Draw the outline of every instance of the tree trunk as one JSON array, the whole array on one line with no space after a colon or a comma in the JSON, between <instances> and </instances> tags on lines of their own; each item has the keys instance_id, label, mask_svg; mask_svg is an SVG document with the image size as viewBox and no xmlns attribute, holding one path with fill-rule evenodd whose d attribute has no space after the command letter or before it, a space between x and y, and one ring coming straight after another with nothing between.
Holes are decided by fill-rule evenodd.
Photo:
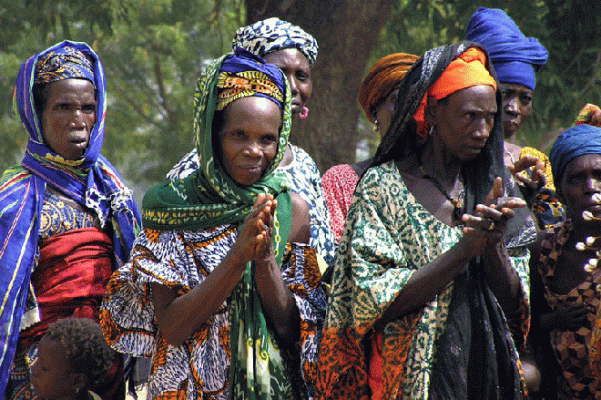
<instances>
[{"instance_id":1,"label":"tree trunk","mask_svg":"<svg viewBox=\"0 0 601 400\"><path fill-rule=\"evenodd\" d=\"M357 142L357 127L360 109L357 99L359 87L366 72L366 64L373 46L377 43L381 28L385 22L393 0L377 0L371 1L357 0L335 1L313 0L245 0L248 24L275 16L299 26L314 36L319 44L319 54L312 72L313 94L308 103L310 111L308 119L295 121L292 137L292 142L301 146L311 155L322 172L333 165L354 162Z\"/></svg>"}]
</instances>

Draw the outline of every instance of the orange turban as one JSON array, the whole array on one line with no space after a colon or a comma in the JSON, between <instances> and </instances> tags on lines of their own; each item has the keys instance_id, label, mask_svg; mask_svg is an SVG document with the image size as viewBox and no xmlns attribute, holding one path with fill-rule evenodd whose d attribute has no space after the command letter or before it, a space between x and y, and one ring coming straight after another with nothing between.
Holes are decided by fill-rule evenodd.
<instances>
[{"instance_id":1,"label":"orange turban","mask_svg":"<svg viewBox=\"0 0 601 400\"><path fill-rule=\"evenodd\" d=\"M486 56L484 52L478 48L472 47L467 50L456 59L452 61L437 81L429 88L427 93L422 100L414 116L414 118L418 124L418 135L425 137L428 135L430 127L426 121L424 115L428 97L433 97L437 100L443 99L456 92L469 87L481 85L490 85L497 91L497 83L486 67Z\"/></svg>"},{"instance_id":2,"label":"orange turban","mask_svg":"<svg viewBox=\"0 0 601 400\"><path fill-rule=\"evenodd\" d=\"M407 72L418 59L416 55L401 53L394 53L386 56L378 60L372 67L368 74L364 79L359 92L359 101L369 121L375 123L374 113L379 105L388 97L391 92L397 88Z\"/></svg>"}]
</instances>

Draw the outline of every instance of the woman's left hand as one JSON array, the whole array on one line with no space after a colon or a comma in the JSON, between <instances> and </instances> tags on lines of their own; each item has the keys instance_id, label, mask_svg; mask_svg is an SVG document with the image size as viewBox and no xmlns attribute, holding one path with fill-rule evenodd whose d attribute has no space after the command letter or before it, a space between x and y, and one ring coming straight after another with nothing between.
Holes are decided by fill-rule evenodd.
<instances>
[{"instance_id":1,"label":"woman's left hand","mask_svg":"<svg viewBox=\"0 0 601 400\"><path fill-rule=\"evenodd\" d=\"M461 220L465 223L464 234L479 236L489 244L498 243L503 236L507 225L507 221L515 215L514 209L526 206L526 202L523 199L515 197L504 197L502 180L499 176L494 182L493 187L483 203L476 206L476 211L473 215L469 214L464 214Z\"/></svg>"},{"instance_id":2,"label":"woman's left hand","mask_svg":"<svg viewBox=\"0 0 601 400\"><path fill-rule=\"evenodd\" d=\"M269 261L274 260L273 240L275 212L277 205L277 201L269 194L259 194L254 204L255 209L261 208L258 220L258 227L261 232L262 238L258 243L255 249L255 254L254 261L260 264Z\"/></svg>"}]
</instances>

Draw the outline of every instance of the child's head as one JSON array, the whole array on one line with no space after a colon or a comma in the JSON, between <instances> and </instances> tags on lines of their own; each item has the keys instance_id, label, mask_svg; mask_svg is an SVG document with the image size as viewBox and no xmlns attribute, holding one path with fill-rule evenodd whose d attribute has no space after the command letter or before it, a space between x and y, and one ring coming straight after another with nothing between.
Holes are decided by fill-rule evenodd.
<instances>
[{"instance_id":1,"label":"child's head","mask_svg":"<svg viewBox=\"0 0 601 400\"><path fill-rule=\"evenodd\" d=\"M76 398L81 394L98 384L111 367L114 354L104 339L100 325L92 320L81 318L67 318L50 325L38 345L38 357L31 370L31 383L38 398L47 399L63 399Z\"/></svg>"}]
</instances>

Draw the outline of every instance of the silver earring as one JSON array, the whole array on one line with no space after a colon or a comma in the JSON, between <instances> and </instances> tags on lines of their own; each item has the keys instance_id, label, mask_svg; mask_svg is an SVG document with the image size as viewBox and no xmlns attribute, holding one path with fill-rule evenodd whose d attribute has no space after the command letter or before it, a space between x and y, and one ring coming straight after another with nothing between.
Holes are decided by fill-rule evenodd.
<instances>
[{"instance_id":1,"label":"silver earring","mask_svg":"<svg viewBox=\"0 0 601 400\"><path fill-rule=\"evenodd\" d=\"M435 126L434 124L432 127L431 125L428 136L432 136L434 132Z\"/></svg>"}]
</instances>

